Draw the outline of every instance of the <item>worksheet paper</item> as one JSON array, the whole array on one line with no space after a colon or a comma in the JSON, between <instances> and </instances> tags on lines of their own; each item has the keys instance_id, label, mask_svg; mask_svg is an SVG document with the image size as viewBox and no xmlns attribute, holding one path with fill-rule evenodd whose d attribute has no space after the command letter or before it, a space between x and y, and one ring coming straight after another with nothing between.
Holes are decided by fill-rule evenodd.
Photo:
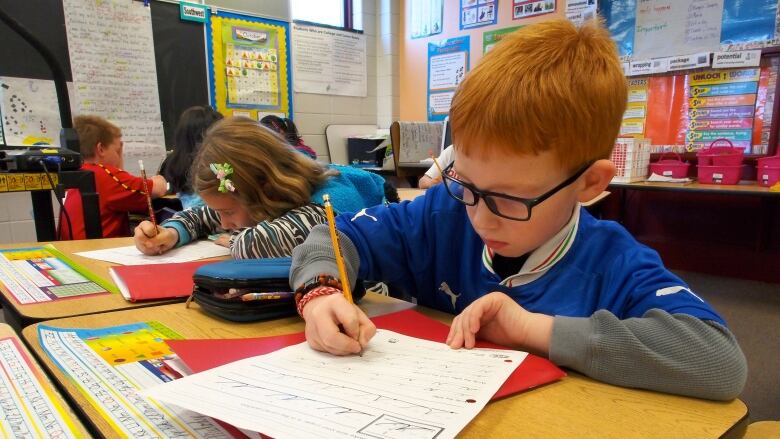
<instances>
[{"instance_id":1,"label":"worksheet paper","mask_svg":"<svg viewBox=\"0 0 780 439\"><path fill-rule=\"evenodd\" d=\"M243 360L141 391L146 396L221 420L240 428L265 434L275 438L320 438L324 437L445 439L455 437L481 410L511 373L527 357L525 352L491 349L453 350L443 344L409 337L391 331L379 330L362 354L341 357L315 351L304 342L272 353Z\"/></svg>"},{"instance_id":2,"label":"worksheet paper","mask_svg":"<svg viewBox=\"0 0 780 439\"><path fill-rule=\"evenodd\" d=\"M228 248L218 245L210 241L204 240L192 242L179 248L172 249L160 255L149 256L142 253L134 246L121 247L74 253L77 255L87 258L101 260L123 265L132 265L155 264L188 262L203 259L224 256L229 256L230 252Z\"/></svg>"}]
</instances>

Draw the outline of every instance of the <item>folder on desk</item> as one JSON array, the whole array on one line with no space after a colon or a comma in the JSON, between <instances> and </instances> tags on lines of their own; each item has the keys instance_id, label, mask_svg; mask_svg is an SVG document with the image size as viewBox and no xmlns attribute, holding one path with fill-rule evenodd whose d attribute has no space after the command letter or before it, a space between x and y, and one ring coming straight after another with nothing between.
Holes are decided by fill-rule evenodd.
<instances>
[{"instance_id":1,"label":"folder on desk","mask_svg":"<svg viewBox=\"0 0 780 439\"><path fill-rule=\"evenodd\" d=\"M238 339L165 340L169 346L190 369L194 373L203 371L235 361L272 352L285 347L305 341L304 332L286 335L256 338ZM529 354L492 398L494 400L558 380L567 375L549 360ZM405 310L371 318L378 328L394 331L409 336L440 342L444 342L449 330L449 326L412 310ZM503 348L491 343L478 342L476 347Z\"/></svg>"},{"instance_id":2,"label":"folder on desk","mask_svg":"<svg viewBox=\"0 0 780 439\"><path fill-rule=\"evenodd\" d=\"M125 299L132 302L150 300L168 299L186 297L191 294L194 286L193 279L194 272L201 266L216 262L212 261L196 261L180 263L114 266L109 268L109 274Z\"/></svg>"}]
</instances>

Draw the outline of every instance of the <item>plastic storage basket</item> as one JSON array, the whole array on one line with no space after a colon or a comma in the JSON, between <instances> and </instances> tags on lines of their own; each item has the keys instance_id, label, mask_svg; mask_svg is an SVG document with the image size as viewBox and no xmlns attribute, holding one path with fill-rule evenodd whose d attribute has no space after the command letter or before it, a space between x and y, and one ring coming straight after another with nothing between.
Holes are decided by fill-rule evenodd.
<instances>
[{"instance_id":1,"label":"plastic storage basket","mask_svg":"<svg viewBox=\"0 0 780 439\"><path fill-rule=\"evenodd\" d=\"M618 138L613 149L610 159L615 165L617 170L612 182L626 183L645 180L647 176L650 156L650 140L642 138Z\"/></svg>"},{"instance_id":2,"label":"plastic storage basket","mask_svg":"<svg viewBox=\"0 0 780 439\"><path fill-rule=\"evenodd\" d=\"M744 149L735 147L728 139L717 139L711 143L708 148L704 148L697 152L698 163L697 170L699 182L707 184L717 184L730 185L737 184L740 179L742 171L742 162L744 155ZM726 144L729 146L716 146L716 144Z\"/></svg>"},{"instance_id":3,"label":"plastic storage basket","mask_svg":"<svg viewBox=\"0 0 780 439\"><path fill-rule=\"evenodd\" d=\"M661 176L675 178L683 178L687 177L688 172L690 165L689 163L683 161L679 153L673 153L676 157L676 159L663 159L669 153L663 153L658 161L650 164L650 172Z\"/></svg>"},{"instance_id":4,"label":"plastic storage basket","mask_svg":"<svg viewBox=\"0 0 780 439\"><path fill-rule=\"evenodd\" d=\"M760 158L759 157L757 167L757 178L759 186L772 186L780 181L780 155L772 157Z\"/></svg>"}]
</instances>

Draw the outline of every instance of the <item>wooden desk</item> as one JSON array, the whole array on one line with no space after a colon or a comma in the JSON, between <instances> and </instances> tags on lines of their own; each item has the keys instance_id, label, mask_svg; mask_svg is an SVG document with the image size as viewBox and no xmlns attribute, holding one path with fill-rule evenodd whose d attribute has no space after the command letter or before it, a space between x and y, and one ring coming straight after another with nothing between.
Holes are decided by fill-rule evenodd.
<instances>
[{"instance_id":1,"label":"wooden desk","mask_svg":"<svg viewBox=\"0 0 780 439\"><path fill-rule=\"evenodd\" d=\"M425 189L409 188L398 188L397 190L400 200L403 201L407 200L410 201L416 198L421 195L425 194Z\"/></svg>"},{"instance_id":2,"label":"wooden desk","mask_svg":"<svg viewBox=\"0 0 780 439\"><path fill-rule=\"evenodd\" d=\"M133 303L127 301L119 294L103 294L63 300L21 305L9 294L2 292L0 296L3 306L3 311L6 322L18 330L30 324L44 320L133 308L138 308L176 302L185 300L179 299ZM73 254L77 252L132 245L133 238L110 238L108 239L69 241L60 241L51 243L59 250L69 256L75 262L80 264L100 277L110 281L108 268L116 264L78 256ZM0 244L1 249L33 247L39 247L47 243Z\"/></svg>"},{"instance_id":3,"label":"wooden desk","mask_svg":"<svg viewBox=\"0 0 780 439\"><path fill-rule=\"evenodd\" d=\"M485 409L459 436L464 438L507 437L520 434L526 437L599 438L653 437L668 435L683 438L716 437L740 437L747 425L747 407L739 400L723 403L622 388L601 383L571 372L568 377L548 385L491 403ZM303 331L303 322L297 317L250 324L236 324L214 319L203 313L196 306L186 309L181 303L156 307L151 310L128 310L102 314L94 314L45 322L51 326L91 328L111 326L155 319L188 338L228 338L270 336ZM84 410L100 432L108 437L117 437L91 407L77 390L51 362L41 349L37 336L37 324L24 329L23 336L32 347L55 378ZM409 303L370 293L364 299L360 306L371 314L391 312L410 307ZM425 314L448 323L453 316L431 310L419 309Z\"/></svg>"},{"instance_id":4,"label":"wooden desk","mask_svg":"<svg viewBox=\"0 0 780 439\"><path fill-rule=\"evenodd\" d=\"M742 182L737 185L726 185L704 184L695 181L687 184L679 183L657 182L648 182L625 183L611 183L608 187L616 189L643 190L692 192L758 196L763 197L780 197L780 192L771 192L768 187L759 186L754 182Z\"/></svg>"},{"instance_id":5,"label":"wooden desk","mask_svg":"<svg viewBox=\"0 0 780 439\"><path fill-rule=\"evenodd\" d=\"M87 431L82 423L81 423L65 401L49 380L41 367L35 360L35 358L15 332L8 324L0 324L0 339L13 338L18 342L18 346L23 355L29 358L29 367L39 380L41 385L50 398L63 408L62 416L67 418L72 424L76 434L82 437L88 437ZM8 427L4 419L3 424L3 430L5 438L9 434Z\"/></svg>"}]
</instances>

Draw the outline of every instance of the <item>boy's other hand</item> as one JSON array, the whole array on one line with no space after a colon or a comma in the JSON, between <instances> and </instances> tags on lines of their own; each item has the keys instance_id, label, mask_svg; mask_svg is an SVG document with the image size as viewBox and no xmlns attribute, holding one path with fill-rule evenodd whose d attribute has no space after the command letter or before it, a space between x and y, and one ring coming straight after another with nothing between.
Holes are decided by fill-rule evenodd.
<instances>
[{"instance_id":1,"label":"boy's other hand","mask_svg":"<svg viewBox=\"0 0 780 439\"><path fill-rule=\"evenodd\" d=\"M162 175L155 175L150 178L154 182L151 191L151 198L158 198L167 195L167 183L165 179Z\"/></svg>"},{"instance_id":2,"label":"boy's other hand","mask_svg":"<svg viewBox=\"0 0 780 439\"><path fill-rule=\"evenodd\" d=\"M313 349L337 355L359 354L376 332L376 326L357 306L348 302L342 294L332 294L312 299L303 309L303 316L306 322L305 331L307 341ZM340 324L343 328L343 332L339 329Z\"/></svg>"},{"instance_id":3,"label":"boy's other hand","mask_svg":"<svg viewBox=\"0 0 780 439\"><path fill-rule=\"evenodd\" d=\"M175 229L157 226L157 233L155 236L155 226L149 221L143 221L134 229L134 241L136 248L144 254L149 255L159 255L174 247L178 240L178 233Z\"/></svg>"},{"instance_id":4,"label":"boy's other hand","mask_svg":"<svg viewBox=\"0 0 780 439\"><path fill-rule=\"evenodd\" d=\"M546 355L548 354L553 322L553 316L529 312L516 303L512 298L501 292L493 292L475 301L453 320L446 342L452 348L457 349L463 347L470 349L475 346L477 335L480 339L516 349L529 350Z\"/></svg>"}]
</instances>

